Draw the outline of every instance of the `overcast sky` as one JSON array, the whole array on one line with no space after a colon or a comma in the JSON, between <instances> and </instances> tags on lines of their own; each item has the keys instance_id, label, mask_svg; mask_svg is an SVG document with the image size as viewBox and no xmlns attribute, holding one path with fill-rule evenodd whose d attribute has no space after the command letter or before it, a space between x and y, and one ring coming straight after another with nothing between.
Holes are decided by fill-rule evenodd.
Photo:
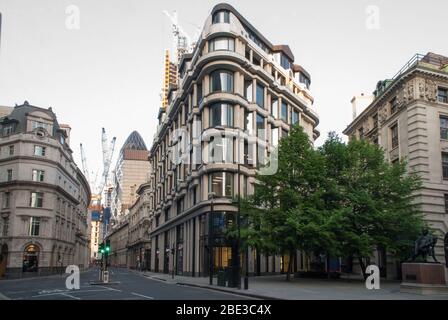
<instances>
[{"instance_id":1,"label":"overcast sky","mask_svg":"<svg viewBox=\"0 0 448 320\"><path fill-rule=\"evenodd\" d=\"M101 128L105 127L110 139L117 136L117 151L133 130L140 131L149 149L157 124L157 112L161 104L159 96L163 78L164 49L172 48L171 24L161 12L177 10L181 25L193 35L195 25L202 27L214 4L222 1L204 0L175 1L125 0L0 0L0 11L3 16L2 36L0 51L0 104L13 106L27 100L33 105L47 108L51 106L57 115L60 123L68 123L72 126L71 145L76 160L80 168L79 143L85 145L90 172L102 168ZM229 2L274 44L288 44L295 55L297 63L304 66L312 76L311 90L315 98L315 108L322 119L318 128L322 134L316 145L322 144L329 130L341 133L351 119L351 97L362 92L371 94L378 80L391 77L416 53L433 52L448 55L448 43L446 39L448 0L409 1L401 0L315 0L311 1L289 0L234 0ZM67 19L72 16L65 11L70 4L79 8L80 16L79 30L67 28Z\"/></svg>"}]
</instances>

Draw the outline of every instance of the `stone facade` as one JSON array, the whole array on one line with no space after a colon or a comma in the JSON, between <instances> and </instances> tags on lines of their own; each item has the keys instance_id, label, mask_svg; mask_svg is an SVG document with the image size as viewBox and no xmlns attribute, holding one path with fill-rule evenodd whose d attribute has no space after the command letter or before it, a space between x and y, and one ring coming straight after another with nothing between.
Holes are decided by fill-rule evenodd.
<instances>
[{"instance_id":1,"label":"stone facade","mask_svg":"<svg viewBox=\"0 0 448 320\"><path fill-rule=\"evenodd\" d=\"M384 150L389 161L394 162L402 159L407 161L409 171L416 172L422 177L423 187L417 194L416 203L420 206L424 216L439 237L436 252L439 261L444 261L443 244L444 235L448 232L448 164L443 164L444 153L448 151L448 120L448 102L446 95L448 84L448 58L430 53L425 56L417 55L407 69L391 80L384 90L377 93L375 100L348 126L344 133L351 138L364 138L380 145ZM376 258L377 262L388 268L387 277L395 278L399 272L399 266L394 265L392 261L380 261Z\"/></svg>"},{"instance_id":2,"label":"stone facade","mask_svg":"<svg viewBox=\"0 0 448 320\"><path fill-rule=\"evenodd\" d=\"M87 233L87 208L90 198L90 189L87 181L74 162L69 144L70 127L59 125L53 110L31 106L26 102L22 105L16 106L10 114L0 119L1 138L0 143L0 193L1 197L0 242L1 252L0 275L8 278L50 274L56 272L68 265L75 264L81 267L87 267L89 260L89 249Z\"/></svg>"},{"instance_id":3,"label":"stone facade","mask_svg":"<svg viewBox=\"0 0 448 320\"><path fill-rule=\"evenodd\" d=\"M146 183L141 185L137 191L138 197L135 203L130 207L128 233L128 267L143 270L148 270L150 265L151 253L150 232L153 226L153 215L150 214L150 183Z\"/></svg>"},{"instance_id":4,"label":"stone facade","mask_svg":"<svg viewBox=\"0 0 448 320\"><path fill-rule=\"evenodd\" d=\"M110 241L110 246L111 250L109 256L109 262L112 267L128 267L128 229L129 225L128 220L129 216L126 216L120 223L120 224L115 226L113 230L107 237Z\"/></svg>"}]
</instances>

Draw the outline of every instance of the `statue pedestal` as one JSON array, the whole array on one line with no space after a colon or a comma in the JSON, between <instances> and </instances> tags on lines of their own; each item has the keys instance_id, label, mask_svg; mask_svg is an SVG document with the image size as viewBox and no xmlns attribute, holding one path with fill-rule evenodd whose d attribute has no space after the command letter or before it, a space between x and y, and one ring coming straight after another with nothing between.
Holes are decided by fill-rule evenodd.
<instances>
[{"instance_id":1,"label":"statue pedestal","mask_svg":"<svg viewBox=\"0 0 448 320\"><path fill-rule=\"evenodd\" d=\"M448 294L448 287L445 278L445 269L443 264L433 263L411 263L402 263L402 282L400 288L400 292L422 294Z\"/></svg>"}]
</instances>

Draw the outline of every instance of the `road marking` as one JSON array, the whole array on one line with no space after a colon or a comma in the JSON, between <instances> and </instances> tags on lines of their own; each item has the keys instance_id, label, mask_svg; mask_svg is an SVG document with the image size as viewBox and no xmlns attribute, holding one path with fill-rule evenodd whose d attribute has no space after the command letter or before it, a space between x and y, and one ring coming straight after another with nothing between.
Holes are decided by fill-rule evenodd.
<instances>
[{"instance_id":1,"label":"road marking","mask_svg":"<svg viewBox=\"0 0 448 320\"><path fill-rule=\"evenodd\" d=\"M73 296L73 295L68 294L64 293L60 293L60 295L66 296L76 300L81 300L81 298Z\"/></svg>"},{"instance_id":2,"label":"road marking","mask_svg":"<svg viewBox=\"0 0 448 320\"><path fill-rule=\"evenodd\" d=\"M133 295L149 299L153 300L154 298L155 297L151 297L143 295L137 293L131 292L132 295L133 293Z\"/></svg>"},{"instance_id":3,"label":"road marking","mask_svg":"<svg viewBox=\"0 0 448 320\"><path fill-rule=\"evenodd\" d=\"M86 293L93 292L100 292L109 291L105 289L100 289L98 290L75 290L77 291L69 290L63 291L50 293L42 294L40 294L32 296L33 298L35 297L39 297L52 296L62 294L62 295L66 294L66 292Z\"/></svg>"},{"instance_id":4,"label":"road marking","mask_svg":"<svg viewBox=\"0 0 448 320\"><path fill-rule=\"evenodd\" d=\"M5 295L1 293L0 294L0 300L10 300L10 298Z\"/></svg>"},{"instance_id":5,"label":"road marking","mask_svg":"<svg viewBox=\"0 0 448 320\"><path fill-rule=\"evenodd\" d=\"M109 287L98 285L97 287L105 288L106 289L110 291L113 291L122 292L122 290L117 289Z\"/></svg>"}]
</instances>

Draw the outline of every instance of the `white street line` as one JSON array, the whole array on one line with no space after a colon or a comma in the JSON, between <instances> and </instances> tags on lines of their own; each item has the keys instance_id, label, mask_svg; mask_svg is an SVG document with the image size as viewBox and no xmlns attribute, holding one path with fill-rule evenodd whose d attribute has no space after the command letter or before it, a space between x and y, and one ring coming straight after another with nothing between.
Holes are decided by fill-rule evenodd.
<instances>
[{"instance_id":1,"label":"white street line","mask_svg":"<svg viewBox=\"0 0 448 320\"><path fill-rule=\"evenodd\" d=\"M133 294L133 295L149 299L153 300L154 298L155 297L151 297L147 296L132 292L131 294Z\"/></svg>"},{"instance_id":2,"label":"white street line","mask_svg":"<svg viewBox=\"0 0 448 320\"><path fill-rule=\"evenodd\" d=\"M73 296L69 294L63 293L61 293L59 294L64 296L69 297L76 300L81 300L81 298Z\"/></svg>"},{"instance_id":3,"label":"white street line","mask_svg":"<svg viewBox=\"0 0 448 320\"><path fill-rule=\"evenodd\" d=\"M99 287L104 288L110 291L113 291L122 292L122 290L117 289L109 287L98 285L96 286Z\"/></svg>"},{"instance_id":4,"label":"white street line","mask_svg":"<svg viewBox=\"0 0 448 320\"><path fill-rule=\"evenodd\" d=\"M73 290L61 292L57 292L44 294L40 294L32 296L33 298L36 297L42 297L51 296L60 294L64 294L63 295L67 292L85 293L94 292L100 292L109 291L105 289L101 289L99 290L79 290L73 291Z\"/></svg>"}]
</instances>

